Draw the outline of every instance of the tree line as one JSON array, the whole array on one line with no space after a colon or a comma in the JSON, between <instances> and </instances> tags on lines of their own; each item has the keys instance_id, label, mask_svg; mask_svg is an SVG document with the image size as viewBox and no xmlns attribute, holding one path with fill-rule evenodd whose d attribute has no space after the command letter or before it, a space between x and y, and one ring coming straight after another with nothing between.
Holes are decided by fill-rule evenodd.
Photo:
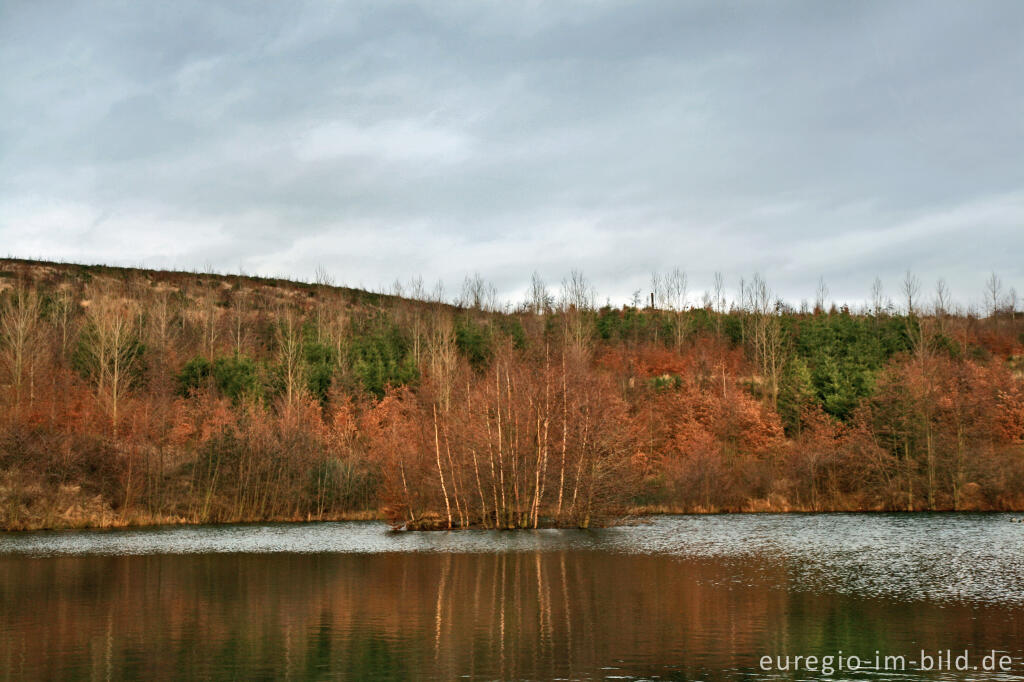
<instances>
[{"instance_id":1,"label":"tree line","mask_svg":"<svg viewBox=\"0 0 1024 682\"><path fill-rule=\"evenodd\" d=\"M861 310L829 304L827 284L820 281L813 302L794 308L779 299L760 275L742 281L730 299L722 276L694 302L681 269L652 276L651 291L620 307L600 306L587 278L576 270L554 290L534 275L527 299L515 307L499 304L494 286L474 275L451 304L417 279L383 294L335 286L322 269L313 283L200 273L165 272L7 260L0 267L0 508L3 528L368 517L380 514L404 528L592 526L648 511L1024 509L1024 328L1016 295L993 274L985 284L985 310L957 310L943 281L927 301L918 278L907 272L896 304L876 281Z\"/></svg>"}]
</instances>

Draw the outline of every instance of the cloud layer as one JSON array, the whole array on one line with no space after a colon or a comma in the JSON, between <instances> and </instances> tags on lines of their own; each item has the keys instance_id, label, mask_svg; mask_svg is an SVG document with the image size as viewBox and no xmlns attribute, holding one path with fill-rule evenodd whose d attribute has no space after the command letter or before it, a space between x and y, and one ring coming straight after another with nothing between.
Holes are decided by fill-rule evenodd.
<instances>
[{"instance_id":1,"label":"cloud layer","mask_svg":"<svg viewBox=\"0 0 1024 682\"><path fill-rule=\"evenodd\" d=\"M16 256L308 277L321 264L343 283L376 287L417 274L455 288L465 275L479 270L506 298L519 299L534 269L552 282L578 267L615 303L648 286L651 271L682 267L699 293L719 270L732 285L757 270L788 299L811 298L820 275L838 300L863 301L876 274L893 292L907 267L927 282L944 275L961 301L979 299L983 279L992 269L1024 291L1024 5L1015 2L793 3L666 2L475 3L80 3L3 3L0 19L0 250Z\"/></svg>"}]
</instances>

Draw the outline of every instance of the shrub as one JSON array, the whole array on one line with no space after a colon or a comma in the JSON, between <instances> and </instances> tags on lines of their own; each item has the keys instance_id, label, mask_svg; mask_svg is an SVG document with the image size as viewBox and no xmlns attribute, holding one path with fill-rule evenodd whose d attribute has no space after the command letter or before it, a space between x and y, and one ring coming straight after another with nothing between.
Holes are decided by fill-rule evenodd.
<instances>
[{"instance_id":1,"label":"shrub","mask_svg":"<svg viewBox=\"0 0 1024 682\"><path fill-rule=\"evenodd\" d=\"M252 360L242 355L218 358L213 365L212 372L216 386L221 393L236 402L244 397L259 399L262 395L257 364Z\"/></svg>"},{"instance_id":2,"label":"shrub","mask_svg":"<svg viewBox=\"0 0 1024 682\"><path fill-rule=\"evenodd\" d=\"M201 387L211 375L212 364L206 358L198 356L188 361L176 377L179 393L185 396Z\"/></svg>"},{"instance_id":3,"label":"shrub","mask_svg":"<svg viewBox=\"0 0 1024 682\"><path fill-rule=\"evenodd\" d=\"M409 350L409 344L397 327L392 324L376 331L353 336L349 350L349 360L353 374L361 389L379 398L383 397L388 387L396 387L414 383L419 379L419 373Z\"/></svg>"},{"instance_id":4,"label":"shrub","mask_svg":"<svg viewBox=\"0 0 1024 682\"><path fill-rule=\"evenodd\" d=\"M486 325L476 323L469 319L463 319L456 330L456 344L459 350L467 359L473 368L479 370L486 367L493 355L493 338L490 328Z\"/></svg>"}]
</instances>

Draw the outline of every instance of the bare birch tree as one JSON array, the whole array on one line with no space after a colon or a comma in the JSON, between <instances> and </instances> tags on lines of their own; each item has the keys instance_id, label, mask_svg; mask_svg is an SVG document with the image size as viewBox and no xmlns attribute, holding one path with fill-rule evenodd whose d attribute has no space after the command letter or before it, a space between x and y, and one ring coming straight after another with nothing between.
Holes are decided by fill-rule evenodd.
<instances>
[{"instance_id":1,"label":"bare birch tree","mask_svg":"<svg viewBox=\"0 0 1024 682\"><path fill-rule=\"evenodd\" d=\"M120 406L134 378L141 349L138 338L137 315L137 301L122 298L110 288L98 287L90 291L86 315L87 324L81 335L79 350L80 361L87 374L91 378L98 395L107 408L115 435L118 429Z\"/></svg>"},{"instance_id":2,"label":"bare birch tree","mask_svg":"<svg viewBox=\"0 0 1024 682\"><path fill-rule=\"evenodd\" d=\"M30 403L34 400L35 371L40 351L40 301L37 292L19 286L8 296L4 299L0 312L0 347L13 391L14 405L20 407L27 391L27 398Z\"/></svg>"},{"instance_id":3,"label":"bare birch tree","mask_svg":"<svg viewBox=\"0 0 1024 682\"><path fill-rule=\"evenodd\" d=\"M282 382L284 405L289 409L293 408L306 393L306 384L305 367L303 355L302 324L296 313L290 310L282 310L278 317L280 321L275 330L275 338L277 350L277 360Z\"/></svg>"},{"instance_id":4,"label":"bare birch tree","mask_svg":"<svg viewBox=\"0 0 1024 682\"><path fill-rule=\"evenodd\" d=\"M573 269L568 278L563 279L560 305L563 318L564 330L567 344L577 358L584 358L589 352L592 340L592 321L591 317L594 307L595 291L581 271Z\"/></svg>"},{"instance_id":5,"label":"bare birch tree","mask_svg":"<svg viewBox=\"0 0 1024 682\"><path fill-rule=\"evenodd\" d=\"M998 314L1001 301L1002 281L994 271L985 282L985 294L986 304L993 327L998 328Z\"/></svg>"}]
</instances>

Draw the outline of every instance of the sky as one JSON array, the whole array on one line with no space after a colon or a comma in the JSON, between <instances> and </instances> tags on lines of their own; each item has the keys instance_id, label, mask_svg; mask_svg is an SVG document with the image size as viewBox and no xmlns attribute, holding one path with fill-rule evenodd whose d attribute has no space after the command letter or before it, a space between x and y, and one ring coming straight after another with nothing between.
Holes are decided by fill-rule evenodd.
<instances>
[{"instance_id":1,"label":"sky","mask_svg":"<svg viewBox=\"0 0 1024 682\"><path fill-rule=\"evenodd\" d=\"M554 289L573 268L584 273L604 300L617 304L650 289L651 273L682 269L695 302L720 271L730 292L756 272L786 301L812 300L821 277L833 301L864 302L877 275L893 298L909 268L929 293L940 276L961 303L979 302L990 271L1024 295L1024 4L1015 0L964 2L755 2L695 1L421 2L50 2L3 0L0 11L0 255L105 264L311 278L319 266L339 283L381 290L419 275L428 287L441 278L450 297L473 272L494 283L502 299L521 301L534 271Z\"/></svg>"}]
</instances>

